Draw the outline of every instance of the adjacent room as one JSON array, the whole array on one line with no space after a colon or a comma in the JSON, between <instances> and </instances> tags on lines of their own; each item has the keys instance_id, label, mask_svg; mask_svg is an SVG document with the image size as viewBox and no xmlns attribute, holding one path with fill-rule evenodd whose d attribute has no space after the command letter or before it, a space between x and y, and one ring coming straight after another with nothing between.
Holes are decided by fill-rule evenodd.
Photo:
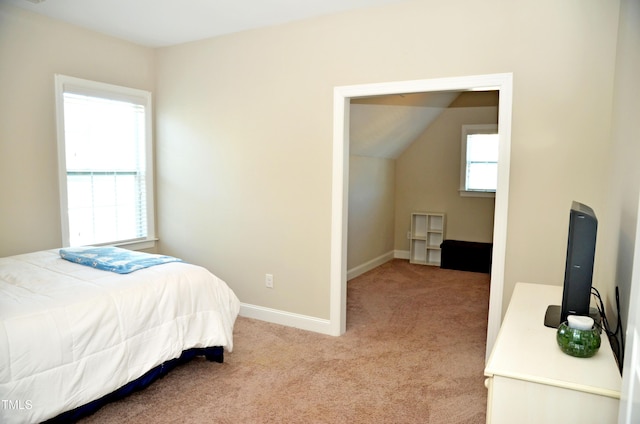
<instances>
[{"instance_id":1,"label":"adjacent room","mask_svg":"<svg viewBox=\"0 0 640 424\"><path fill-rule=\"evenodd\" d=\"M391 95L353 99L350 106L349 177L349 209L347 270L350 278L360 270L377 263L374 259L387 260L389 256L410 259L411 214L417 212L440 212L444 218L443 239L489 244L493 242L493 227L496 183L494 162L487 174L492 183L474 191L466 191L466 157L460 156L466 152L466 132L498 134L498 91L455 91ZM429 244L439 247L443 240L437 240ZM497 148L492 159L497 162ZM440 265L437 251L435 264ZM490 261L487 267L481 271L490 271Z\"/></svg>"},{"instance_id":2,"label":"adjacent room","mask_svg":"<svg viewBox=\"0 0 640 424\"><path fill-rule=\"evenodd\" d=\"M231 423L239 410L252 422L478 422L498 422L507 412L490 406L507 395L522 411L529 407L518 391L502 392L496 358L501 358L499 329L513 321L513 310L530 286L552 288L553 302L561 303L567 253L568 212L574 200L590 206L599 219L591 285L600 293L609 323L622 328L595 356L614 366L614 389L602 391L602 410L626 424L640 420L640 408L633 401L634 341L640 285L640 255L637 250L640 190L640 120L640 3L634 0L503 1L365 0L294 3L279 0L223 2L186 1L0 0L0 316L4 325L0 342L0 375L0 422L43 421L80 406L70 401L44 405L45 395L12 397L16 376L25 375L20 384L44 376L46 365L59 361L59 385L42 387L62 397L88 382L105 396L113 392L120 375L78 358L85 354L100 362L115 334L129 331L117 323L139 324L143 335L117 352L138 367L134 380L153 368L159 381L85 418L88 422L136 422L152 416L159 422L214 420ZM84 153L101 160L119 156L118 128L101 127L103 150L78 147L76 156L64 156L73 146L67 112L86 98L109 91L109 100L128 102L144 143L137 147L135 165L116 171L119 193L130 191L142 163L145 177L136 179L136 210L142 214L121 220L118 229L80 220L86 201L73 190L92 184L104 188L105 171L72 166ZM64 290L72 297L105 291L125 305L102 310L103 300L77 302L73 314L32 315L15 326L18 314L29 310L10 303L54 275L66 275L40 299L45 304ZM76 254L84 244L102 244L153 257L154 265L123 275L75 264L59 255ZM161 320L160 311L182 309L192 318L176 324L189 346L145 332ZM60 322L85 323L90 316L100 324L93 327L72 326L71 352L40 348L36 330L48 336L60 330ZM470 157L464 147L469 135L499 134L499 155ZM216 306L206 306L196 287L172 295L160 288L182 280L218 290ZM464 189L471 169L498 176L497 192L482 184ZM165 374L164 365L184 352L197 357ZM467 326L472 332L467 345L446 337ZM473 265L471 247L490 252L489 259ZM538 417L557 416L558 408L552 404L537 409ZM151 280L159 300L136 291ZM433 324L433 315L449 314L450 327ZM139 356L134 346L159 353L158 359ZM198 308L225 310L213 321ZM550 349L563 357L555 341L555 331L549 330ZM543 397L555 398L554 388L536 386ZM466 365L443 370L440 359ZM464 87L464 80L501 82ZM628 349L615 358L612 352L621 341ZM9 277L19 262L21 283ZM218 378L229 385L204 390ZM92 333L99 326L111 332L105 336ZM76 128L91 124L81 116ZM437 288L424 287L438 277ZM164 303L169 296L183 302Z\"/></svg>"}]
</instances>

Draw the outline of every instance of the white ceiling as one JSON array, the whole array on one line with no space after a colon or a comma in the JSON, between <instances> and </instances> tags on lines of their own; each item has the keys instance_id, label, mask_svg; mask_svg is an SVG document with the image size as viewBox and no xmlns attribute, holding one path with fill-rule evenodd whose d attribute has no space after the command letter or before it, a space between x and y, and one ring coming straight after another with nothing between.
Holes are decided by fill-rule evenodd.
<instances>
[{"instance_id":1,"label":"white ceiling","mask_svg":"<svg viewBox=\"0 0 640 424\"><path fill-rule=\"evenodd\" d=\"M354 9L378 6L391 3L397 3L406 0L43 0L0 0L2 2L33 11L50 17L145 46L156 47L173 45L261 27L270 26Z\"/></svg>"}]
</instances>

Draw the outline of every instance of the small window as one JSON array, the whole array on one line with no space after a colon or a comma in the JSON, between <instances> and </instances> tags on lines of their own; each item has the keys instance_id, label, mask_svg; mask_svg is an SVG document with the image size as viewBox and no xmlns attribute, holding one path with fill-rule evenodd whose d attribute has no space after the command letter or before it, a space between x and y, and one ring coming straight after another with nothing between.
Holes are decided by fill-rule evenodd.
<instances>
[{"instance_id":1,"label":"small window","mask_svg":"<svg viewBox=\"0 0 640 424\"><path fill-rule=\"evenodd\" d=\"M56 104L58 116L58 154L63 246L97 245L130 245L134 248L144 248L153 246L154 235L153 188L151 132L151 93L144 91L79 79L56 74Z\"/></svg>"},{"instance_id":2,"label":"small window","mask_svg":"<svg viewBox=\"0 0 640 424\"><path fill-rule=\"evenodd\" d=\"M497 185L498 153L499 141L497 129L497 125L490 124L488 125L463 125L462 130L462 143L461 148L462 156L461 165L460 192L462 196L491 197L495 196Z\"/></svg>"}]
</instances>

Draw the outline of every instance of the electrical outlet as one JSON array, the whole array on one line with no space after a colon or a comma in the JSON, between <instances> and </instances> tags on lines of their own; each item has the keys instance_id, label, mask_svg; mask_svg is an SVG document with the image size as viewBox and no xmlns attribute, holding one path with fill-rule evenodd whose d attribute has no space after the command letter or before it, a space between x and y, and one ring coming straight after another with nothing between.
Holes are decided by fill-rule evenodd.
<instances>
[{"instance_id":1,"label":"electrical outlet","mask_svg":"<svg viewBox=\"0 0 640 424\"><path fill-rule=\"evenodd\" d=\"M271 274L265 274L265 286L268 288L273 288L273 275Z\"/></svg>"},{"instance_id":2,"label":"electrical outlet","mask_svg":"<svg viewBox=\"0 0 640 424\"><path fill-rule=\"evenodd\" d=\"M407 233L407 239L411 239L411 233L409 230Z\"/></svg>"}]
</instances>

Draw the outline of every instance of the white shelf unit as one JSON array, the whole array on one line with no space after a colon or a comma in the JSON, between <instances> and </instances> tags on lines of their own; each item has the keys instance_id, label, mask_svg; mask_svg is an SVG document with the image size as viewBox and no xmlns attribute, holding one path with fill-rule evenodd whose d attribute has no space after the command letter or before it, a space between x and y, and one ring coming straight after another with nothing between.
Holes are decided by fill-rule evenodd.
<instances>
[{"instance_id":1,"label":"white shelf unit","mask_svg":"<svg viewBox=\"0 0 640 424\"><path fill-rule=\"evenodd\" d=\"M440 266L441 258L441 251L440 246L444 239L445 225L445 213L419 212L413 212L411 216L410 247L410 263L426 265Z\"/></svg>"}]
</instances>

